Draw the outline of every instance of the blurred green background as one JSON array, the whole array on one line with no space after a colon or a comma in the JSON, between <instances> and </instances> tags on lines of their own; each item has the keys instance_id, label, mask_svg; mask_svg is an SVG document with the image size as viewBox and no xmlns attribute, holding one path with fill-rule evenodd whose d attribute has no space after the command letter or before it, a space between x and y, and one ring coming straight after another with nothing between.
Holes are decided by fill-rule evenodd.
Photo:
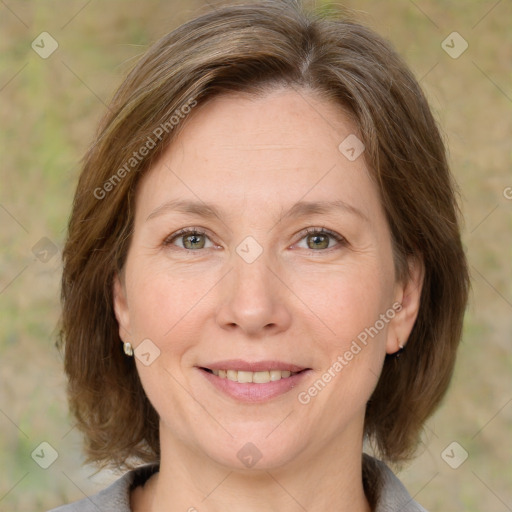
<instances>
[{"instance_id":1,"label":"blurred green background","mask_svg":"<svg viewBox=\"0 0 512 512\"><path fill-rule=\"evenodd\" d=\"M67 413L61 357L55 347L59 310L60 255L80 161L111 96L133 61L155 40L189 18L210 9L216 2L176 0L160 1L52 0L48 1L2 0L0 4L0 110L1 114L0 241L0 511L26 511L45 510L98 491L117 475L82 467L81 441ZM473 289L455 376L444 405L426 425L418 459L398 472L411 494L429 511L470 511L503 512L512 509L512 178L511 169L512 101L512 1L485 1L397 0L393 2L347 1L342 5L355 10L358 18L392 41L422 83L449 144L452 167L460 186L463 212L465 217L464 240L471 266ZM469 44L467 50L455 59L442 48L442 41L455 31ZM454 441L468 453L468 459L454 470L442 457L442 452ZM50 52L52 40L45 36L44 48L38 35L47 31L59 47L44 59L30 46L35 39L39 53ZM58 458L46 469L39 466L54 456ZM460 50L461 39L449 44Z\"/></svg>"}]
</instances>

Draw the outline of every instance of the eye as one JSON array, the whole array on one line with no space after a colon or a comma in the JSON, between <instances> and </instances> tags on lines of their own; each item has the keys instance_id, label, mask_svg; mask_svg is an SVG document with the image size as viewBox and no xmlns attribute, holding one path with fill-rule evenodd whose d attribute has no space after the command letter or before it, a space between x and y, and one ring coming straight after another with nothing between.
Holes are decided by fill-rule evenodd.
<instances>
[{"instance_id":1,"label":"eye","mask_svg":"<svg viewBox=\"0 0 512 512\"><path fill-rule=\"evenodd\" d=\"M208 236L205 230L193 227L195 228L185 228L169 236L164 242L164 246L177 246L182 249L192 251L214 247L213 243ZM337 244L342 245L346 244L346 239L340 235L325 228L309 228L304 231L299 244L304 240L306 241L306 246L297 246L317 252L320 250L332 249Z\"/></svg>"},{"instance_id":2,"label":"eye","mask_svg":"<svg viewBox=\"0 0 512 512\"><path fill-rule=\"evenodd\" d=\"M344 237L336 233L324 228L309 228L304 232L306 233L299 243L305 240L306 242L306 247L299 245L299 247L315 251L330 249L337 244L332 242L336 242L340 245L345 245L346 241Z\"/></svg>"},{"instance_id":3,"label":"eye","mask_svg":"<svg viewBox=\"0 0 512 512\"><path fill-rule=\"evenodd\" d=\"M166 246L176 245L183 249L193 251L213 247L213 244L207 235L205 231L199 228L185 228L169 236L164 242L165 247ZM211 245L206 245L208 241Z\"/></svg>"}]
</instances>

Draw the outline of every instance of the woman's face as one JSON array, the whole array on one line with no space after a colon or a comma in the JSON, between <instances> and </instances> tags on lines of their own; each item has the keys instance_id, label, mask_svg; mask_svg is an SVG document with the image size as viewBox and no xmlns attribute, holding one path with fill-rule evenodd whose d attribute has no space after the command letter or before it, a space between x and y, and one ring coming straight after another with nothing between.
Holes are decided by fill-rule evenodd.
<instances>
[{"instance_id":1,"label":"woman's face","mask_svg":"<svg viewBox=\"0 0 512 512\"><path fill-rule=\"evenodd\" d=\"M395 281L390 233L376 188L369 175L355 127L340 108L305 91L281 89L259 98L233 94L215 98L192 113L177 138L143 179L137 192L134 231L123 275L115 282L115 307L122 339L136 347L136 364L145 392L161 417L162 446L180 445L225 466L270 468L308 461L336 445L356 447L360 452L365 406L379 378L385 354L397 351L400 342L405 342L416 317L418 289Z\"/></svg>"}]
</instances>

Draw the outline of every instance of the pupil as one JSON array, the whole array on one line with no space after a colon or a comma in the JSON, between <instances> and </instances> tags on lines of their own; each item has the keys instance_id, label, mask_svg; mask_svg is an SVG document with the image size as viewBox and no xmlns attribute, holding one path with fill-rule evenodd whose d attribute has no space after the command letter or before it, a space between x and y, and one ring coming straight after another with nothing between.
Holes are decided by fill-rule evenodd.
<instances>
[{"instance_id":1,"label":"pupil","mask_svg":"<svg viewBox=\"0 0 512 512\"><path fill-rule=\"evenodd\" d=\"M186 241L185 246L188 248L192 248L189 246L194 246L197 244L201 245L201 241L200 236L202 235L189 235L186 237Z\"/></svg>"},{"instance_id":2,"label":"pupil","mask_svg":"<svg viewBox=\"0 0 512 512\"><path fill-rule=\"evenodd\" d=\"M309 240L312 240L312 245L311 243L310 248L326 248L328 245L328 240L327 236L323 235L312 235L311 239Z\"/></svg>"}]
</instances>

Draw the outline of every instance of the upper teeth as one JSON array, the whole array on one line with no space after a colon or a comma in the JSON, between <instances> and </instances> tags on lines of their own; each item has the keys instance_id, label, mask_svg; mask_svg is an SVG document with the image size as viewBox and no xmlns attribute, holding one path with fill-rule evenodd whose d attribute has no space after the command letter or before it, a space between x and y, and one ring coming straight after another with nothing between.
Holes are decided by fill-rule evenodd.
<instances>
[{"instance_id":1,"label":"upper teeth","mask_svg":"<svg viewBox=\"0 0 512 512\"><path fill-rule=\"evenodd\" d=\"M215 375L221 378L226 378L233 381L241 383L267 383L271 381L276 381L282 378L286 378L296 373L295 372L275 370L254 372L248 371L226 370L211 370Z\"/></svg>"}]
</instances>

